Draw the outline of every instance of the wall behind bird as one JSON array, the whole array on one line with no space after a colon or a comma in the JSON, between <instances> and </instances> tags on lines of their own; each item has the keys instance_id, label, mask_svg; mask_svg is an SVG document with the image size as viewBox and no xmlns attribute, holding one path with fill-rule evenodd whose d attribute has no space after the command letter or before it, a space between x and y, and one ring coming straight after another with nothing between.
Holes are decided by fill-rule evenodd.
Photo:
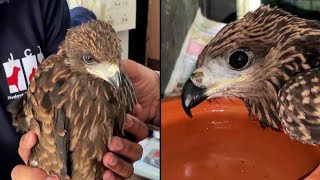
<instances>
[{"instance_id":1,"label":"wall behind bird","mask_svg":"<svg viewBox=\"0 0 320 180\"><path fill-rule=\"evenodd\" d=\"M147 58L146 65L147 66L152 69L156 70L160 70L160 0L149 0L149 9L147 37L147 43L146 54Z\"/></svg>"},{"instance_id":2,"label":"wall behind bird","mask_svg":"<svg viewBox=\"0 0 320 180\"><path fill-rule=\"evenodd\" d=\"M129 58L134 60L139 63L145 65L146 61L146 50L147 30L148 15L149 9L149 1L151 0L138 0L137 3L136 19L137 18L136 24L136 28L129 31Z\"/></svg>"}]
</instances>

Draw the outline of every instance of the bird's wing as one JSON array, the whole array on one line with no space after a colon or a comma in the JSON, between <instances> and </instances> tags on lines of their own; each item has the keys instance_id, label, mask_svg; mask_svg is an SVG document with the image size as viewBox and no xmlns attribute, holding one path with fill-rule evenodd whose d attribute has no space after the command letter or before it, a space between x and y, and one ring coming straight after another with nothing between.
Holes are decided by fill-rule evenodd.
<instances>
[{"instance_id":1,"label":"bird's wing","mask_svg":"<svg viewBox=\"0 0 320 180\"><path fill-rule=\"evenodd\" d=\"M315 68L301 73L291 78L280 90L278 95L277 104L277 108L279 112L279 117L285 132L292 138L297 139L305 143L312 144L320 144L320 75L320 68Z\"/></svg>"},{"instance_id":2,"label":"bird's wing","mask_svg":"<svg viewBox=\"0 0 320 180\"><path fill-rule=\"evenodd\" d=\"M123 80L122 87L121 89L123 93L122 92L123 97L127 100L124 101L124 106L126 106L127 107L126 112L128 113L132 113L135 105L136 105L137 101L137 100L136 96L135 91L131 82L125 74L121 74L121 79Z\"/></svg>"},{"instance_id":3,"label":"bird's wing","mask_svg":"<svg viewBox=\"0 0 320 180\"><path fill-rule=\"evenodd\" d=\"M124 134L124 123L126 119L126 114L124 113L132 114L135 106L137 104L137 100L135 91L133 86L131 82L128 78L124 73L121 73L121 80L120 97L121 103L119 104L119 108L126 108L126 110L122 112L119 111L119 113L123 113L119 115L117 120L115 120L114 131L114 135L123 136Z\"/></svg>"},{"instance_id":4,"label":"bird's wing","mask_svg":"<svg viewBox=\"0 0 320 180\"><path fill-rule=\"evenodd\" d=\"M14 104L15 109L10 106L10 110L13 114L13 118L14 126L23 131L34 131L38 137L38 142L32 150L30 155L28 164L35 167L39 167L43 169L48 173L56 173L67 177L68 142L69 120L62 108L62 105L65 99L63 95L58 95L63 89L64 81L66 81L69 73L69 69L63 66L64 56L54 55L47 58L37 71L29 87L27 94L21 100Z\"/></svg>"},{"instance_id":5,"label":"bird's wing","mask_svg":"<svg viewBox=\"0 0 320 180\"><path fill-rule=\"evenodd\" d=\"M38 167L44 169L47 173L58 174L64 178L68 177L68 173L70 176L70 165L68 168L68 161L70 160L68 148L69 134L69 119L65 115L64 111L55 109L54 112L54 118L55 124L47 123L42 123L34 119L31 120L31 130L39 129L38 134L37 132L38 138L38 142L34 148L33 148L29 157L28 165L30 165L34 167Z\"/></svg>"}]
</instances>

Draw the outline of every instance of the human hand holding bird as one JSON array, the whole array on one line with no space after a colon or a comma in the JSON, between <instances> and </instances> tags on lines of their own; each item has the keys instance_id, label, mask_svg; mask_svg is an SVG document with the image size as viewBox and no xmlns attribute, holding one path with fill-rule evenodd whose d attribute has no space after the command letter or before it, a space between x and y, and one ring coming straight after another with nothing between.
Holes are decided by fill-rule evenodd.
<instances>
[{"instance_id":1,"label":"human hand holding bird","mask_svg":"<svg viewBox=\"0 0 320 180\"><path fill-rule=\"evenodd\" d=\"M134 136L138 141L146 138L147 136L148 130L143 121L147 121L156 116L157 106L156 102L159 97L159 88L154 88L159 85L159 76L153 71L131 60L124 60L119 64L122 70L127 73L128 77L132 82L137 94L137 101L143 105L137 104L134 111L133 116L127 115L132 122L131 126L125 126L125 131ZM120 170L109 167L104 173L103 178L106 179L121 179L125 176L120 176L120 174L132 174L132 163L137 160L138 160L142 153L142 150L137 143L128 141L118 137L113 137L108 147L111 152L107 152L104 157L104 163L108 168L108 163L115 154L120 154L125 158L130 160L130 162L116 161L118 162L123 162L116 167L125 167ZM41 180L49 177L44 171L38 168L35 168L24 165L17 165L12 172L12 179L22 180L20 179L29 180ZM19 154L26 164L27 163L31 148L37 143L37 137L32 131L22 136L21 141L20 139ZM119 140L122 144L123 142L121 150L117 148ZM50 176L50 178L60 179L57 176ZM128 152L129 149L135 149L137 150ZM141 120L136 117L138 117L143 118ZM143 98L149 96L149 98ZM138 98L142 96L142 99ZM155 104L152 106L149 104ZM147 82L149 83L142 83Z\"/></svg>"},{"instance_id":2,"label":"human hand holding bird","mask_svg":"<svg viewBox=\"0 0 320 180\"><path fill-rule=\"evenodd\" d=\"M108 147L111 152L107 152L104 156L103 161L104 165L109 168L104 172L103 178L104 180L113 179L122 179L132 175L132 163L139 159L142 154L142 149L140 145L134 142L131 142L122 138L114 136L111 141ZM13 169L12 174L12 180L43 180L49 177L53 179L59 180L59 177L55 176L50 176L43 171L39 168L35 168L25 165L18 165ZM21 138L18 152L21 157L26 164L32 148L36 144L37 140L36 134L32 132L28 132ZM140 120L129 115L130 126L126 125L125 127L125 131L133 135L139 141L147 137L148 130L144 123ZM108 162L112 161L112 157L117 159L117 165L111 167ZM136 109L134 114L137 115L143 110L138 105ZM125 161L117 156L117 154L121 154L127 161ZM121 146L119 149L119 142Z\"/></svg>"},{"instance_id":3,"label":"human hand holding bird","mask_svg":"<svg viewBox=\"0 0 320 180\"><path fill-rule=\"evenodd\" d=\"M123 130L134 132L137 141L144 139L147 135L147 126L132 116L127 116L127 123L125 123L126 113L132 113L136 102L135 95L131 83L119 69L121 48L113 30L108 24L98 21L92 21L79 27L70 29L57 55L53 55L46 59L37 72L28 90L27 95L14 106L8 109L13 113L13 121L15 126L22 131L34 131L37 135L38 141L31 151L28 158L28 164L34 167L40 167L49 174L58 174L61 178L92 179L113 175L125 178L130 177L133 171L132 163L141 157L142 149L140 145L110 135L119 136ZM127 158L130 164L107 151L106 141L110 150ZM103 172L103 163L111 170ZM126 145L132 146L125 150ZM17 172L13 169L13 175ZM73 164L69 167L68 162Z\"/></svg>"},{"instance_id":4,"label":"human hand holding bird","mask_svg":"<svg viewBox=\"0 0 320 180\"><path fill-rule=\"evenodd\" d=\"M136 92L137 100L139 104L140 104L142 108L142 112L136 116L137 118L145 122L147 122L155 119L158 111L160 110L159 105L160 107L160 78L158 74L154 71L142 65L131 60L124 60L120 62L120 67L128 76L131 81Z\"/></svg>"}]
</instances>

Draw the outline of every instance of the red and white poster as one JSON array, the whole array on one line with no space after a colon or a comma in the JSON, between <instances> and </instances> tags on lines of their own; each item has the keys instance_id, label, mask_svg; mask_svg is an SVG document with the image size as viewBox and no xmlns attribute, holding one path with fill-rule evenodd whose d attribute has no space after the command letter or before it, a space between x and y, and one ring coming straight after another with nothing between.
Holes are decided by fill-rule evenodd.
<instances>
[{"instance_id":1,"label":"red and white poster","mask_svg":"<svg viewBox=\"0 0 320 180\"><path fill-rule=\"evenodd\" d=\"M34 55L32 55L32 53L30 49L26 49L24 52L24 56L25 56L22 60L23 65L27 80L28 85L30 84L31 80L33 77L38 67L37 62L36 56Z\"/></svg>"},{"instance_id":2,"label":"red and white poster","mask_svg":"<svg viewBox=\"0 0 320 180\"><path fill-rule=\"evenodd\" d=\"M8 84L10 93L14 93L28 89L27 88L27 87L24 76L22 67L20 62L19 59L14 59L12 53L10 53L10 57L6 63L3 63L3 65L7 79Z\"/></svg>"}]
</instances>

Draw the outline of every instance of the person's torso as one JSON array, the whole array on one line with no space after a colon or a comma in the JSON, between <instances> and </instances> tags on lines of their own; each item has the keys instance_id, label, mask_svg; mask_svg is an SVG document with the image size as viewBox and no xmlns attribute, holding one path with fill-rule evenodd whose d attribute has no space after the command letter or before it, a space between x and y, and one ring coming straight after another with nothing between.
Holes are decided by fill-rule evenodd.
<instances>
[{"instance_id":1,"label":"person's torso","mask_svg":"<svg viewBox=\"0 0 320 180\"><path fill-rule=\"evenodd\" d=\"M44 58L43 52L41 50L45 44L45 26L43 22L43 16L41 10L41 0L11 0L10 4L0 4L0 87L0 147L0 162L3 163L7 163L6 167L10 168L20 160L17 157L17 151L19 136L15 129L13 128L10 115L6 110L7 105L25 94L26 90L33 75L39 64ZM5 164L1 164L2 168Z\"/></svg>"}]
</instances>

